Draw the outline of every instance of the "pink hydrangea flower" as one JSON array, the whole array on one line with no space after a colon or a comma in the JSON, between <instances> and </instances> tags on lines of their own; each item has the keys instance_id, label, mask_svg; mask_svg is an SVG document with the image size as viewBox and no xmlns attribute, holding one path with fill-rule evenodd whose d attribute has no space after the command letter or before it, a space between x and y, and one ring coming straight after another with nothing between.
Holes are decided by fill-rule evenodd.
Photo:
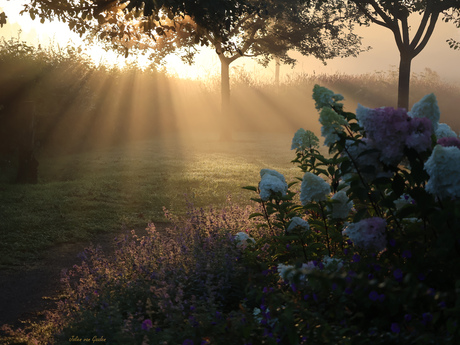
<instances>
[{"instance_id":1,"label":"pink hydrangea flower","mask_svg":"<svg viewBox=\"0 0 460 345\"><path fill-rule=\"evenodd\" d=\"M348 236L355 246L365 249L382 251L386 246L387 243L385 234L386 224L386 220L382 218L378 217L374 217L370 218L364 219L356 223L349 224L342 233Z\"/></svg>"},{"instance_id":2,"label":"pink hydrangea flower","mask_svg":"<svg viewBox=\"0 0 460 345\"><path fill-rule=\"evenodd\" d=\"M458 138L454 137L443 137L439 139L438 138L437 144L438 144L444 147L448 147L452 146L456 147L460 149L460 141Z\"/></svg>"},{"instance_id":3,"label":"pink hydrangea flower","mask_svg":"<svg viewBox=\"0 0 460 345\"><path fill-rule=\"evenodd\" d=\"M417 117L411 118L405 109L396 109L389 107L385 107L374 109L368 109L360 106L357 111L357 117L365 132L365 136L372 141L375 147L381 150L380 161L387 165L395 165L399 164L403 157L405 147L413 148L418 152L424 152L431 148L432 123L427 117Z\"/></svg>"}]
</instances>

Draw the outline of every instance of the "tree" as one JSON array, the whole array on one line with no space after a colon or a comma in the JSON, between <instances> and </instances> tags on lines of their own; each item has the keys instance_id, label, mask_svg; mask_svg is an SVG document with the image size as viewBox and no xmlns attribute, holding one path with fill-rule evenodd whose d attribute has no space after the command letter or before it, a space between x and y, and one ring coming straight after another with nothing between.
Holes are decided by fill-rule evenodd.
<instances>
[{"instance_id":1,"label":"tree","mask_svg":"<svg viewBox=\"0 0 460 345\"><path fill-rule=\"evenodd\" d=\"M7 17L6 15L2 10L0 13L0 28L7 23L7 19L6 21Z\"/></svg>"},{"instance_id":2,"label":"tree","mask_svg":"<svg viewBox=\"0 0 460 345\"><path fill-rule=\"evenodd\" d=\"M286 64L294 65L296 61L287 54L294 49L305 55L312 55L323 61L339 56L355 55L359 53L360 39L350 31L345 34L347 14L334 12L334 6L326 3L320 5L313 2L292 0L288 1L256 1L252 0L250 3L252 11L241 14L230 28L225 28L221 31L215 31L197 26L196 31L202 34L213 47L218 55L221 65L221 75L222 135L223 139L231 139L230 123L228 124L230 104L230 88L229 65L241 57L250 57L255 58L266 67L273 58Z\"/></svg>"},{"instance_id":3,"label":"tree","mask_svg":"<svg viewBox=\"0 0 460 345\"><path fill-rule=\"evenodd\" d=\"M260 63L265 66L273 59L292 65L297 62L287 54L294 49L305 55L313 55L323 61L339 56L357 55L360 51L360 38L351 32L352 24L345 21L348 15L343 12L338 12L333 5L297 0L284 1L274 0L269 1L249 0L246 12L234 17L231 25L220 27L202 26L188 15L168 16L166 11L158 14L153 25L156 29L150 36L134 35L115 38L110 42L119 50L137 48L154 50L153 59L175 52L184 60L192 64L197 45L211 45L218 55L221 65L221 137L226 140L232 138L229 121L230 98L229 65L241 57L257 58ZM111 26L101 25L94 35L99 37L109 35L113 32ZM137 29L142 29L142 25L138 25ZM150 21L143 24L151 25ZM150 31L143 29L144 33Z\"/></svg>"},{"instance_id":4,"label":"tree","mask_svg":"<svg viewBox=\"0 0 460 345\"><path fill-rule=\"evenodd\" d=\"M389 29L393 33L400 55L398 90L398 107L408 109L409 105L409 92L411 68L412 60L424 49L432 34L439 18L442 15L445 21L449 21L453 20L458 24L460 12L460 0L414 0L410 1L374 0L369 1L363 0L351 0L349 5L354 6L362 16L366 24L373 23ZM420 23L411 40L410 33L411 26L408 19L411 13L419 13L422 17Z\"/></svg>"}]
</instances>

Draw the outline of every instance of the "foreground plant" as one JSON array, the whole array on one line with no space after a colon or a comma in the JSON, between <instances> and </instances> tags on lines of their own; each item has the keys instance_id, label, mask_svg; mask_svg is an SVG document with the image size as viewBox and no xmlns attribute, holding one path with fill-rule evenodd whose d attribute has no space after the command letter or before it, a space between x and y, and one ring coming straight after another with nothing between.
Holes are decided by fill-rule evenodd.
<instances>
[{"instance_id":1,"label":"foreground plant","mask_svg":"<svg viewBox=\"0 0 460 345\"><path fill-rule=\"evenodd\" d=\"M165 233L158 232L153 224L148 225L146 236L138 237L134 231L119 239L115 253L109 257L98 248L88 248L81 254L82 262L62 274L63 295L55 310L49 312L45 322L31 325L27 330L14 330L6 326L2 330L14 335L7 340L14 344L12 339L41 344L77 344L93 337L104 340L104 344L187 344L216 343L229 334L243 343L252 336L251 318L247 318L238 306L245 297L245 288L249 273L242 263L242 245L235 234L242 229L247 230L253 225L248 219L252 209L230 204L222 210L204 210L191 207L187 217L179 220L166 213L172 222L171 228Z\"/></svg>"},{"instance_id":2,"label":"foreground plant","mask_svg":"<svg viewBox=\"0 0 460 345\"><path fill-rule=\"evenodd\" d=\"M440 114L434 94L426 96L408 112L404 109L383 108L369 109L359 105L356 114L345 112L341 103L342 96L316 84L313 95L322 125L321 132L329 149L329 156L322 155L304 130L297 132L291 148L296 150L295 162L304 173L300 190L301 208L295 205L293 192L289 189L273 188L261 182L258 187L245 187L258 193L260 197L254 198L267 212L251 216L264 218L267 226L276 236L265 239L261 246L269 249L263 260L266 266L278 268L271 271L280 285L261 297L272 318L279 321L265 329L278 341L294 344L311 343L363 344L367 343L394 344L455 344L459 339L459 298L460 276L457 269L460 262L460 174L460 139L446 124L439 124ZM270 219L283 219L276 223Z\"/></svg>"}]
</instances>

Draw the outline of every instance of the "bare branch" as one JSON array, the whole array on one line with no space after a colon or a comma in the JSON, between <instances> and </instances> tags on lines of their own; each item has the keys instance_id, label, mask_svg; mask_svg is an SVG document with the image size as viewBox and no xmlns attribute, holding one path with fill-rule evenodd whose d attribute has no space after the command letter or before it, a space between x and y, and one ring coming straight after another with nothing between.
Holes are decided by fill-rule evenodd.
<instances>
[{"instance_id":1,"label":"bare branch","mask_svg":"<svg viewBox=\"0 0 460 345\"><path fill-rule=\"evenodd\" d=\"M428 27L424 37L422 41L414 50L414 57L420 53L424 48L428 42L434 30L439 14L440 13L436 12L431 14L430 23Z\"/></svg>"},{"instance_id":2,"label":"bare branch","mask_svg":"<svg viewBox=\"0 0 460 345\"><path fill-rule=\"evenodd\" d=\"M415 49L415 48L419 42L425 29L429 18L430 18L431 12L431 11L426 10L423 15L421 22L417 31L411 43L410 42L410 47L411 49Z\"/></svg>"},{"instance_id":3,"label":"bare branch","mask_svg":"<svg viewBox=\"0 0 460 345\"><path fill-rule=\"evenodd\" d=\"M381 21L374 17L363 4L357 1L355 1L356 6L360 9L363 14L374 23L387 28L391 29L390 25L389 25L383 21Z\"/></svg>"},{"instance_id":4,"label":"bare branch","mask_svg":"<svg viewBox=\"0 0 460 345\"><path fill-rule=\"evenodd\" d=\"M408 47L410 42L409 35L409 28L408 21L407 17L404 17L400 19L401 21L401 25L402 37L403 43L405 47Z\"/></svg>"}]
</instances>

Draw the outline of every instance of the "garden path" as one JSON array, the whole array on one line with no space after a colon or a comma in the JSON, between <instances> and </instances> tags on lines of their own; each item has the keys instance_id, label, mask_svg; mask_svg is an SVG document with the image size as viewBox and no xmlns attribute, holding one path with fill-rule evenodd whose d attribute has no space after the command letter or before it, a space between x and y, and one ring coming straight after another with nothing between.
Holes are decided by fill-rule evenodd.
<instances>
[{"instance_id":1,"label":"garden path","mask_svg":"<svg viewBox=\"0 0 460 345\"><path fill-rule=\"evenodd\" d=\"M128 232L125 228L118 231L98 235L90 242L85 242L62 244L49 249L44 255L42 259L26 267L13 271L0 270L0 327L4 324L13 325L17 327L21 325L23 321L30 320L35 320L43 318L43 311L54 307L54 298L59 296L61 286L60 283L60 274L63 269L69 269L77 264L81 264L81 260L77 255L92 244L101 246L104 251L108 253L113 252L114 248L114 239L118 236L126 234ZM155 227L159 232L165 229L171 224L167 223L155 223ZM141 236L145 234L145 229L136 229L136 234Z\"/></svg>"}]
</instances>

